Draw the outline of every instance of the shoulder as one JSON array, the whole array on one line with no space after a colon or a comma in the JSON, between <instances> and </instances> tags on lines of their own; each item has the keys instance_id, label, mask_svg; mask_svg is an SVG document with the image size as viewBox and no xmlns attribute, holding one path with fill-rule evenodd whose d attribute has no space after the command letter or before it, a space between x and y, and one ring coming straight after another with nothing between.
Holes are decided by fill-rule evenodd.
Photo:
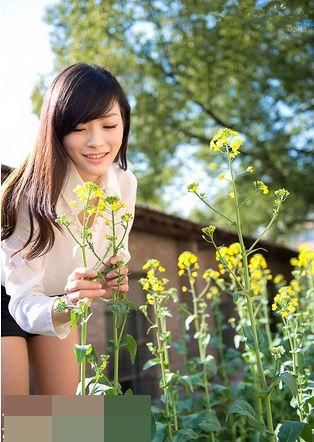
<instances>
[{"instance_id":1,"label":"shoulder","mask_svg":"<svg viewBox=\"0 0 314 442\"><path fill-rule=\"evenodd\" d=\"M112 167L117 177L119 184L126 185L132 188L136 189L137 185L137 179L133 172L131 170L127 169L128 170L124 170L117 164L119 163L113 163Z\"/></svg>"}]
</instances>

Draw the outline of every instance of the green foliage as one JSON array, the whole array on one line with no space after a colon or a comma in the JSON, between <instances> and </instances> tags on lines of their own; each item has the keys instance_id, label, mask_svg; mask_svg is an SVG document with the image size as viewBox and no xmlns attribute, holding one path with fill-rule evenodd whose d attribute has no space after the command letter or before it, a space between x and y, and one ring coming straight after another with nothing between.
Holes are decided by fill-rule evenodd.
<instances>
[{"instance_id":1,"label":"green foliage","mask_svg":"<svg viewBox=\"0 0 314 442\"><path fill-rule=\"evenodd\" d=\"M313 192L310 180L314 173L310 147L310 106L312 77L311 70L311 51L310 2L284 2L284 8L276 8L276 2L229 1L151 0L144 2L137 0L124 1L80 2L73 0L63 0L48 6L44 20L52 27L51 46L55 56L55 70L58 71L67 65L79 61L97 63L110 68L120 80L133 104L132 135L130 149L131 158L139 180L139 196L141 201L167 208L161 189L171 183L178 170L184 165L199 162L207 168L209 138L218 127L225 126L240 130L247 139L244 161L246 165L254 163L255 171L268 184L289 189L294 197L292 202L285 207L282 221L273 232L273 239L283 236L312 211ZM252 210L244 228L257 228L264 223L264 211ZM42 78L33 93L34 108L38 113L43 82ZM230 210L230 205L220 197L217 191L217 202L222 211ZM246 177L242 176L239 183L244 195L249 185Z\"/></svg>"},{"instance_id":2,"label":"green foliage","mask_svg":"<svg viewBox=\"0 0 314 442\"><path fill-rule=\"evenodd\" d=\"M301 422L291 421L284 421L280 428L280 429L278 433L278 438L280 442L293 442L297 441L299 436L303 430L306 424Z\"/></svg>"}]
</instances>

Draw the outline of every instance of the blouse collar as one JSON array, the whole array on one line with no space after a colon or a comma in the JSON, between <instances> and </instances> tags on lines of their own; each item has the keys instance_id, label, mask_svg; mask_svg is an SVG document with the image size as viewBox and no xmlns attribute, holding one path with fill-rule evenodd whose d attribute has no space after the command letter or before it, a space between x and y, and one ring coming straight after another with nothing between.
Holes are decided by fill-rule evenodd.
<instances>
[{"instance_id":1,"label":"blouse collar","mask_svg":"<svg viewBox=\"0 0 314 442\"><path fill-rule=\"evenodd\" d=\"M83 207L83 203L78 199L73 191L74 188L79 185L84 185L85 183L78 172L72 160L69 160L68 173L63 187L61 193L65 199L68 204L75 199L78 202L77 206L71 208L77 215L80 213ZM98 184L104 191L106 196L118 196L121 200L121 193L119 184L117 176L117 169L120 166L116 163L113 163L108 169L106 173L101 177Z\"/></svg>"}]
</instances>

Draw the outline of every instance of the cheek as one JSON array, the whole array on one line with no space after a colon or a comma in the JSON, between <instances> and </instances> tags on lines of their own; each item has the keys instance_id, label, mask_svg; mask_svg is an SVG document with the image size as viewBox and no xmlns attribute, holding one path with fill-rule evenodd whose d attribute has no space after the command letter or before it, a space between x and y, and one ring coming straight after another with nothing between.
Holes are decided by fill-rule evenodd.
<instances>
[{"instance_id":1,"label":"cheek","mask_svg":"<svg viewBox=\"0 0 314 442\"><path fill-rule=\"evenodd\" d=\"M75 140L72 136L71 136L64 137L63 142L64 149L66 150L66 151L70 156L74 154L78 151L78 143L76 139Z\"/></svg>"}]
</instances>

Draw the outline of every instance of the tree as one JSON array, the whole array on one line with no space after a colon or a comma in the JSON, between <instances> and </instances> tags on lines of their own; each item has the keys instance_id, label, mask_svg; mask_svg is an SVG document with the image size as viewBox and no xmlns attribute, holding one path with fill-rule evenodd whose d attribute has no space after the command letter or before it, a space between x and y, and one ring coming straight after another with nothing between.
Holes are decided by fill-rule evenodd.
<instances>
[{"instance_id":1,"label":"tree","mask_svg":"<svg viewBox=\"0 0 314 442\"><path fill-rule=\"evenodd\" d=\"M55 58L55 71L73 62L82 61L100 64L109 67L122 83L133 105L133 117L130 153L139 181L139 196L141 201L164 207L163 190L179 172L183 162L193 161L206 168L210 160L208 146L210 138L219 127L230 127L239 131L246 139L242 160L244 168L253 163L257 176L273 188L285 187L292 193L286 209L285 223L275 234L285 233L312 210L313 198L311 178L314 174L310 139L311 57L309 16L310 1L290 2L235 0L120 0L92 1L64 0L47 8L45 21L52 26L51 43ZM35 103L39 109L42 83L34 91ZM256 209L254 215L257 229L265 222ZM242 175L240 182L245 192L248 185L248 176ZM217 205L230 207L223 198L217 198Z\"/></svg>"}]
</instances>

